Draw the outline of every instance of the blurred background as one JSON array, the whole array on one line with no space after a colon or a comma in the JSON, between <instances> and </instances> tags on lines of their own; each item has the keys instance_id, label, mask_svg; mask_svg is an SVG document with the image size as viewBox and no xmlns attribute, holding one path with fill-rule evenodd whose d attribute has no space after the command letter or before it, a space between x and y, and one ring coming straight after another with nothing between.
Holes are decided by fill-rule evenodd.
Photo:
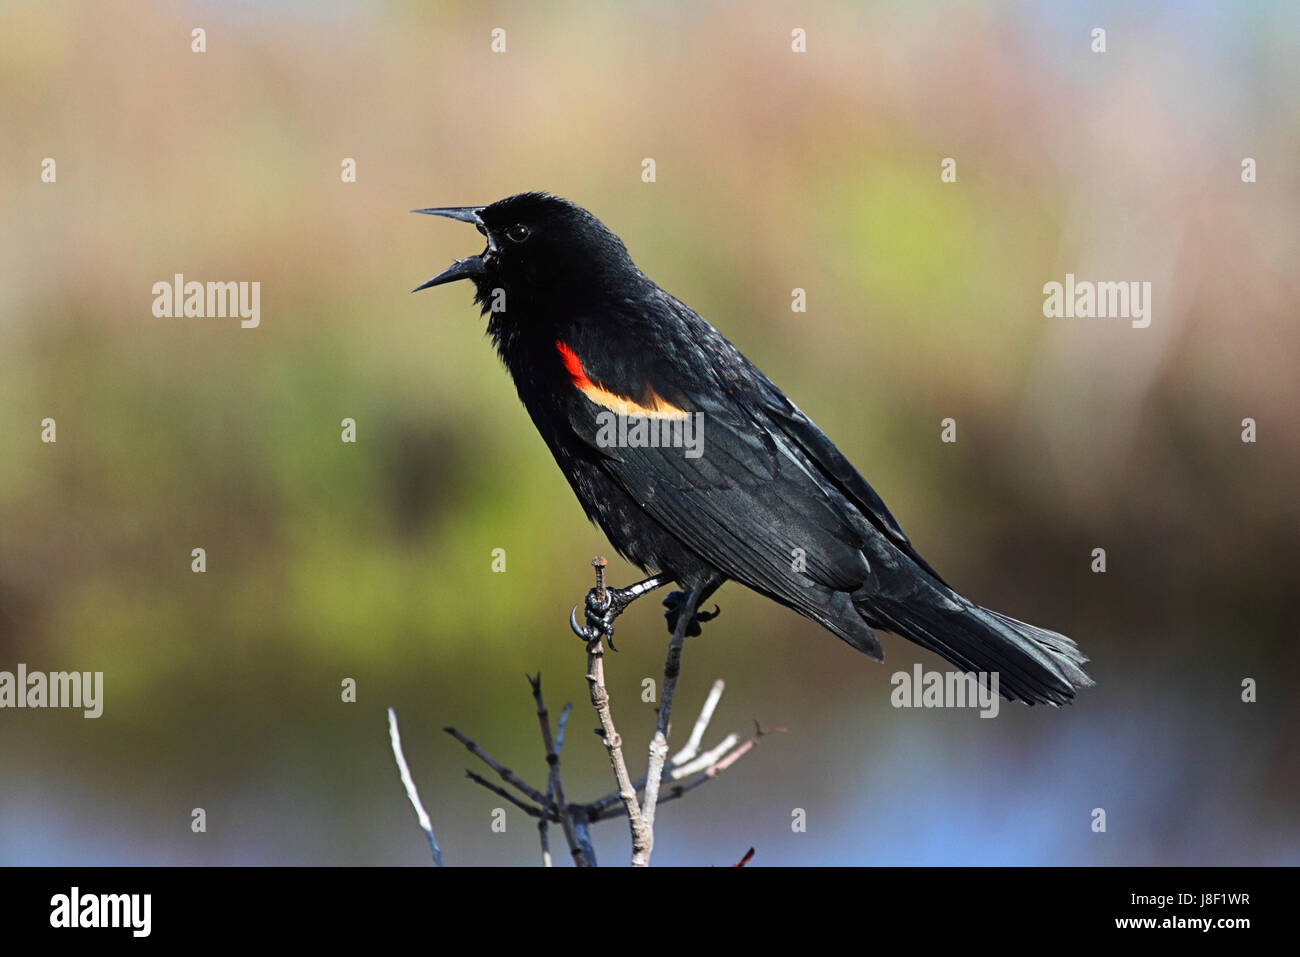
<instances>
[{"instance_id":1,"label":"blurred background","mask_svg":"<svg viewBox=\"0 0 1300 957\"><path fill-rule=\"evenodd\" d=\"M890 674L942 661L890 635L884 667L734 583L716 596L724 616L688 643L674 726L679 743L715 677L728 683L710 738L760 722L791 729L659 815L656 864L731 864L753 845L756 864L1300 864L1296 611L1300 562L1300 345L1296 270L1300 214L1300 15L1293 4L771 3L2 3L0 22L0 669L103 671L105 712L0 711L0 864L427 864L428 851L392 766L384 708L397 707L409 761L450 864L536 864L535 826L512 808L503 834L489 827L501 800L464 779L473 758L439 729L452 723L539 786L546 770L524 672L541 671L552 712L575 702L564 758L569 797L588 800L613 786L566 615L591 585L590 558L610 548L583 514L517 400L464 286L408 291L480 243L467 227L408 214L415 207L487 203L525 189L548 189L588 207L621 235L645 272L712 321L824 428L873 483L924 555L974 600L1077 638L1099 685L1060 711L1006 703L995 721L969 711L892 709ZM636 774L655 718L640 682L661 676L667 636L654 598L622 617L609 687ZM1043 317L1043 284L1078 278L1152 282L1152 323ZM262 323L153 317L153 282L260 281ZM594 830L602 864L627 861L627 827L615 819ZM613 584L640 576L611 553ZM957 443L939 442L942 418L957 420ZM1242 679L1258 680L1258 703L1241 703ZM957 160L957 183L940 183L942 158ZM43 418L57 420L57 444L39 441ZM1242 418L1258 421L1258 443L1241 442ZM357 420L356 444L339 441L343 417ZM1258 183L1241 182L1242 158L1257 160ZM194 807L207 810L207 833L190 833ZM1093 27L1107 29L1107 53L1091 52ZM57 183L41 182L42 158L57 160ZM206 548L207 572L190 571L192 548ZM357 680L357 703L339 701L344 678ZM794 287L807 290L807 313L790 311ZM791 52L793 28L807 30L807 53ZM191 52L193 28L206 29L207 53ZM1092 549L1106 549L1107 572L1091 572ZM1091 831L1093 808L1106 809L1106 834ZM643 158L656 160L657 182L641 182Z\"/></svg>"}]
</instances>

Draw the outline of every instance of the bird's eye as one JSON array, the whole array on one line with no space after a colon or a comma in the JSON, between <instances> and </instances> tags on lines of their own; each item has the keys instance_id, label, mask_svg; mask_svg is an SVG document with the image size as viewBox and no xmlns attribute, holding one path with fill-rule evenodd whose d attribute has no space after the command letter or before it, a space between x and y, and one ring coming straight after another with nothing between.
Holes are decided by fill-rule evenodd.
<instances>
[{"instance_id":1,"label":"bird's eye","mask_svg":"<svg viewBox=\"0 0 1300 957\"><path fill-rule=\"evenodd\" d=\"M530 233L529 228L521 224L516 224L509 227L506 231L507 238L516 243L521 243L527 239Z\"/></svg>"}]
</instances>

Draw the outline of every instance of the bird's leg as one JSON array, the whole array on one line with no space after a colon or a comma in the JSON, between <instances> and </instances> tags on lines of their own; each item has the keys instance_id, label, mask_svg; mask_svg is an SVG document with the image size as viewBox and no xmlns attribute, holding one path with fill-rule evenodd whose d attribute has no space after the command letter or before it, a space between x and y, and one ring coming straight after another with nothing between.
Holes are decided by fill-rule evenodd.
<instances>
[{"instance_id":1,"label":"bird's leg","mask_svg":"<svg viewBox=\"0 0 1300 957\"><path fill-rule=\"evenodd\" d=\"M689 593L682 591L673 591L668 594L663 601L669 634L674 634L681 613L686 604ZM697 610L694 615L685 632L686 636L693 637L701 635L700 623L716 619L720 614L720 608L716 605L712 612ZM697 608L713 594L722 583L722 579L714 579L701 586L699 596L696 602Z\"/></svg>"},{"instance_id":2,"label":"bird's leg","mask_svg":"<svg viewBox=\"0 0 1300 957\"><path fill-rule=\"evenodd\" d=\"M649 592L665 585L672 580L668 575L659 574L623 588L597 586L589 591L585 600L585 625L578 625L576 605L571 612L571 628L577 636L588 642L604 637L615 651L612 639L615 619L624 612L633 601Z\"/></svg>"}]
</instances>

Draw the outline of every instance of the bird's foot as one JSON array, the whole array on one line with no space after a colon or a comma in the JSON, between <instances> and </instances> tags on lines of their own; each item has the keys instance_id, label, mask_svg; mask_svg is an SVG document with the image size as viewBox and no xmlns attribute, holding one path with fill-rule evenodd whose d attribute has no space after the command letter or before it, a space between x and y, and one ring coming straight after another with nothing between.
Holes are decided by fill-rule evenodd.
<instances>
[{"instance_id":1,"label":"bird's foot","mask_svg":"<svg viewBox=\"0 0 1300 957\"><path fill-rule=\"evenodd\" d=\"M631 602L644 593L645 589L638 585L625 588L604 587L604 600L599 597L598 589L593 588L588 591L585 601L585 625L580 625L577 620L577 605L571 611L570 626L576 635L588 643L602 638L608 643L611 650L617 651L613 642L614 624L617 617L623 613Z\"/></svg>"},{"instance_id":2,"label":"bird's foot","mask_svg":"<svg viewBox=\"0 0 1300 957\"><path fill-rule=\"evenodd\" d=\"M669 634L675 633L680 617L689 596L689 592L679 591L673 591L666 596L663 601ZM716 604L714 610L710 611L697 610L686 629L685 634L688 638L702 635L700 624L717 618L720 614L720 609Z\"/></svg>"}]
</instances>

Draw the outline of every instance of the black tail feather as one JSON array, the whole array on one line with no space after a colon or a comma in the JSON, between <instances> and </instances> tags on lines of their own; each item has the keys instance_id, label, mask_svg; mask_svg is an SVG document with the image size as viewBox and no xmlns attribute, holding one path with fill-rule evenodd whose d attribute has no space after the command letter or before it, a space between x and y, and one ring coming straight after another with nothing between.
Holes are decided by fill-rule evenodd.
<instances>
[{"instance_id":1,"label":"black tail feather","mask_svg":"<svg viewBox=\"0 0 1300 957\"><path fill-rule=\"evenodd\" d=\"M875 597L860 611L868 621L898 634L934 652L966 671L998 674L999 691L1004 698L1033 703L1069 704L1078 689L1094 683L1080 666L1088 660L1069 637L1012 618L970 602L951 591L930 602L895 602Z\"/></svg>"}]
</instances>

